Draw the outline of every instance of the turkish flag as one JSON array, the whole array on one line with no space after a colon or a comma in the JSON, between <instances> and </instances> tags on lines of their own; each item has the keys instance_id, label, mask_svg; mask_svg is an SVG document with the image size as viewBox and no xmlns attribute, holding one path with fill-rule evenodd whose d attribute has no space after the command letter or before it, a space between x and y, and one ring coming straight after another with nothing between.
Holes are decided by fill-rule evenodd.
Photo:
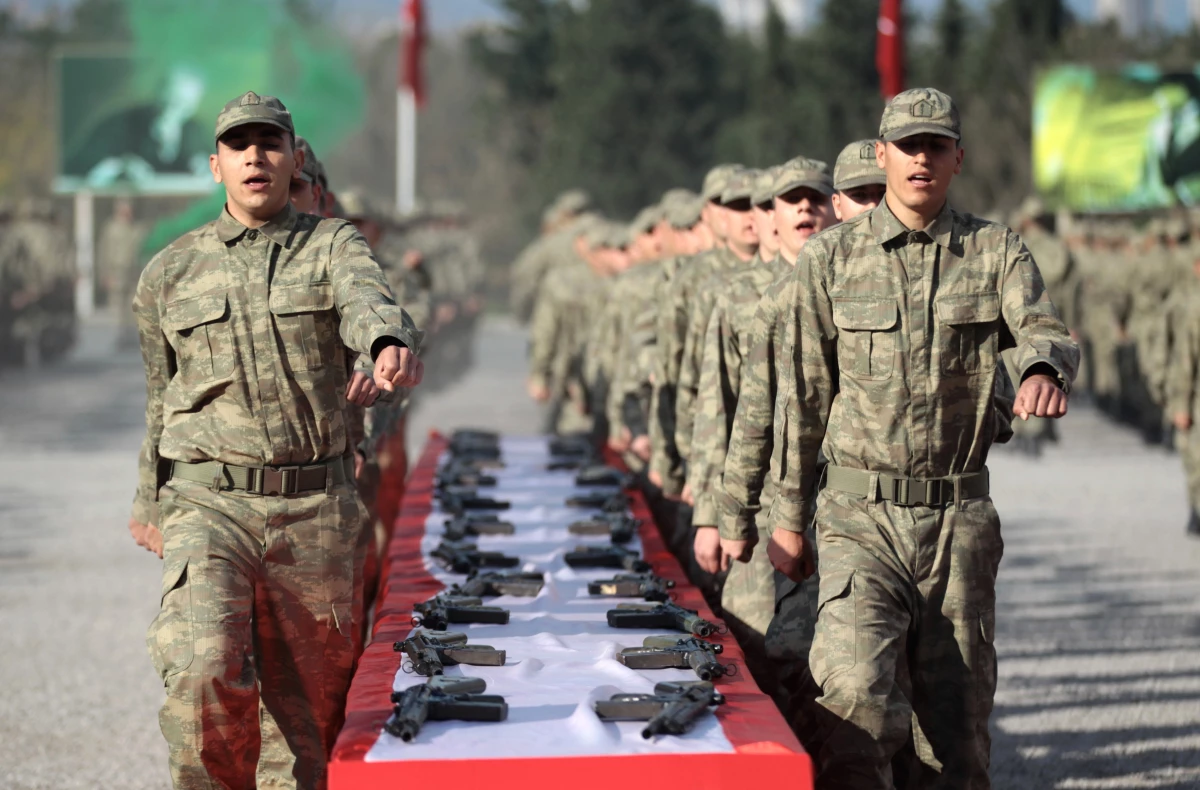
<instances>
[{"instance_id":1,"label":"turkish flag","mask_svg":"<svg viewBox=\"0 0 1200 790\"><path fill-rule=\"evenodd\" d=\"M399 85L412 91L418 106L423 106L425 101L422 56L427 41L424 10L422 0L404 0L401 12L399 75Z\"/></svg>"},{"instance_id":2,"label":"turkish flag","mask_svg":"<svg viewBox=\"0 0 1200 790\"><path fill-rule=\"evenodd\" d=\"M904 90L905 77L902 0L881 0L877 26L877 41L876 64L880 80L880 90L886 102Z\"/></svg>"}]
</instances>

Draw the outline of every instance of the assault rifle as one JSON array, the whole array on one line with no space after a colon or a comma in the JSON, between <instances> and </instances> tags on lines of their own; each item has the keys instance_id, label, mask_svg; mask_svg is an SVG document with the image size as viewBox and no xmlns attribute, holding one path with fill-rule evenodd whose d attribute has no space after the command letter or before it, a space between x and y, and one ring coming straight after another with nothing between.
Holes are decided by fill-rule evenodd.
<instances>
[{"instance_id":1,"label":"assault rifle","mask_svg":"<svg viewBox=\"0 0 1200 790\"><path fill-rule=\"evenodd\" d=\"M515 525L509 522L501 521L496 514L468 514L454 517L446 520L443 536L445 540L454 541L461 541L465 538L487 535L511 535L515 533Z\"/></svg>"},{"instance_id":2,"label":"assault rifle","mask_svg":"<svg viewBox=\"0 0 1200 790\"><path fill-rule=\"evenodd\" d=\"M632 647L621 650L616 657L621 664L632 669L691 668L702 681L711 681L736 672L734 665L722 665L715 657L724 651L722 645L695 638L681 638L674 636L651 636L644 639L642 647Z\"/></svg>"},{"instance_id":3,"label":"assault rifle","mask_svg":"<svg viewBox=\"0 0 1200 790\"><path fill-rule=\"evenodd\" d=\"M573 551L566 554L564 559L567 565L574 568L615 568L640 573L645 573L652 570L652 566L641 558L637 552L615 546L579 546Z\"/></svg>"},{"instance_id":4,"label":"assault rifle","mask_svg":"<svg viewBox=\"0 0 1200 790\"><path fill-rule=\"evenodd\" d=\"M447 571L459 574L469 574L482 567L499 568L515 567L520 565L521 559L496 552L480 551L476 544L443 540L430 554Z\"/></svg>"},{"instance_id":5,"label":"assault rifle","mask_svg":"<svg viewBox=\"0 0 1200 790\"><path fill-rule=\"evenodd\" d=\"M482 600L478 597L449 595L441 593L426 601L414 604L413 609L417 614L412 620L413 624L434 630L446 630L450 624L478 623L487 624L508 624L511 612L500 607L482 605Z\"/></svg>"},{"instance_id":6,"label":"assault rifle","mask_svg":"<svg viewBox=\"0 0 1200 790\"><path fill-rule=\"evenodd\" d=\"M700 617L696 611L683 608L670 601L653 604L618 604L617 608L607 612L607 619L609 626L617 628L645 628L649 629L672 628L704 638L718 632L718 626Z\"/></svg>"},{"instance_id":7,"label":"assault rifle","mask_svg":"<svg viewBox=\"0 0 1200 790\"><path fill-rule=\"evenodd\" d=\"M449 591L451 595L474 597L492 597L506 595L522 597L537 597L544 585L544 574L539 572L509 571L511 572L477 572L472 574L465 583L452 585Z\"/></svg>"},{"instance_id":8,"label":"assault rifle","mask_svg":"<svg viewBox=\"0 0 1200 790\"><path fill-rule=\"evenodd\" d=\"M408 660L405 669L427 677L442 675L445 667L462 664L478 666L504 666L506 653L486 645L468 645L467 634L423 629L415 632L405 640L394 642L393 650L405 653Z\"/></svg>"},{"instance_id":9,"label":"assault rifle","mask_svg":"<svg viewBox=\"0 0 1200 790\"><path fill-rule=\"evenodd\" d=\"M670 595L667 591L675 586L675 581L662 579L650 573L628 574L615 576L611 579L590 582L588 586L589 595L608 597L641 597L649 601L670 601Z\"/></svg>"},{"instance_id":10,"label":"assault rifle","mask_svg":"<svg viewBox=\"0 0 1200 790\"><path fill-rule=\"evenodd\" d=\"M431 679L425 683L392 693L393 713L383 727L387 732L407 743L414 740L427 720L456 720L495 722L504 721L507 717L508 708L503 696L479 694L487 688L483 678L452 677L440 676Z\"/></svg>"},{"instance_id":11,"label":"assault rifle","mask_svg":"<svg viewBox=\"0 0 1200 790\"><path fill-rule=\"evenodd\" d=\"M648 721L641 734L643 738L650 739L660 734L679 735L689 732L695 721L709 710L710 706L725 704L725 697L715 690L711 683L702 681L661 682L655 686L654 694L616 694L606 701L602 700L595 703L594 710L602 721Z\"/></svg>"}]
</instances>

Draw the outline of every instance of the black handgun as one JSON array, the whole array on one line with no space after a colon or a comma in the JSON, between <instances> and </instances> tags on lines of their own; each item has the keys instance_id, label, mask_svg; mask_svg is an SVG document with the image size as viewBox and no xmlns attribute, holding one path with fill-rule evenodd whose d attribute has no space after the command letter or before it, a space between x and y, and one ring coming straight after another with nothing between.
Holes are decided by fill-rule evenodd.
<instances>
[{"instance_id":1,"label":"black handgun","mask_svg":"<svg viewBox=\"0 0 1200 790\"><path fill-rule=\"evenodd\" d=\"M628 511L630 503L629 498L622 492L612 493L595 492L573 495L565 499L565 505L569 507L598 509L613 513L624 513Z\"/></svg>"},{"instance_id":2,"label":"black handgun","mask_svg":"<svg viewBox=\"0 0 1200 790\"><path fill-rule=\"evenodd\" d=\"M640 597L650 601L670 601L670 595L667 591L675 587L675 581L662 579L650 573L618 575L610 579L590 582L588 586L589 595L608 597Z\"/></svg>"},{"instance_id":3,"label":"black handgun","mask_svg":"<svg viewBox=\"0 0 1200 790\"><path fill-rule=\"evenodd\" d=\"M415 632L406 639L394 643L393 650L407 654L408 662L404 669L428 677L444 674L444 666L462 664L478 666L504 666L506 653L486 645L468 645L467 634L441 631L431 631L423 629Z\"/></svg>"},{"instance_id":4,"label":"black handgun","mask_svg":"<svg viewBox=\"0 0 1200 790\"><path fill-rule=\"evenodd\" d=\"M482 567L502 568L519 566L522 561L518 558L509 556L499 552L480 551L476 544L444 540L431 552L431 556L445 569L453 573L468 574Z\"/></svg>"},{"instance_id":5,"label":"black handgun","mask_svg":"<svg viewBox=\"0 0 1200 790\"><path fill-rule=\"evenodd\" d=\"M503 696L479 694L486 689L486 681L480 678L438 676L424 683L391 694L391 700L395 707L393 713L383 727L388 733L406 742L413 741L427 720L455 720L497 722L506 720L508 708Z\"/></svg>"},{"instance_id":6,"label":"black handgun","mask_svg":"<svg viewBox=\"0 0 1200 790\"><path fill-rule=\"evenodd\" d=\"M485 474L480 468L468 463L457 463L452 461L438 470L435 476L435 486L439 489L458 487L473 489L479 487L488 487L497 485L497 477Z\"/></svg>"},{"instance_id":7,"label":"black handgun","mask_svg":"<svg viewBox=\"0 0 1200 790\"><path fill-rule=\"evenodd\" d=\"M455 516L464 515L467 511L484 510L506 510L512 507L510 503L486 497L479 496L474 488L463 486L449 486L434 492L443 510Z\"/></svg>"},{"instance_id":8,"label":"black handgun","mask_svg":"<svg viewBox=\"0 0 1200 790\"><path fill-rule=\"evenodd\" d=\"M569 533L575 535L608 535L613 544L622 544L630 542L633 538L637 529L642 525L642 520L633 517L622 513L599 513L589 518L573 522L568 527Z\"/></svg>"},{"instance_id":9,"label":"black handgun","mask_svg":"<svg viewBox=\"0 0 1200 790\"><path fill-rule=\"evenodd\" d=\"M691 668L701 680L710 681L735 673L734 665L722 665L716 658L723 650L723 646L695 638L680 638L676 636L651 636L644 639L642 647L623 648L615 657L624 666L634 669Z\"/></svg>"},{"instance_id":10,"label":"black handgun","mask_svg":"<svg viewBox=\"0 0 1200 790\"><path fill-rule=\"evenodd\" d=\"M643 560L637 552L613 545L614 546L579 546L573 551L566 554L564 559L567 565L574 568L613 568L622 569L638 573L644 573L652 570L651 564Z\"/></svg>"},{"instance_id":11,"label":"black handgun","mask_svg":"<svg viewBox=\"0 0 1200 790\"><path fill-rule=\"evenodd\" d=\"M642 628L647 629L670 628L689 633L699 637L707 637L719 631L718 626L700 617L696 611L686 609L670 601L665 601L654 604L618 604L617 608L607 612L607 619L609 626L617 628Z\"/></svg>"},{"instance_id":12,"label":"black handgun","mask_svg":"<svg viewBox=\"0 0 1200 790\"><path fill-rule=\"evenodd\" d=\"M578 433L553 437L549 440L548 447L551 457L590 458L596 456L596 450L590 435L585 433Z\"/></svg>"},{"instance_id":13,"label":"black handgun","mask_svg":"<svg viewBox=\"0 0 1200 790\"><path fill-rule=\"evenodd\" d=\"M472 574L467 581L450 587L450 594L474 597L492 597L506 595L522 597L537 597L544 585L544 573L538 572L511 571L513 572L477 572Z\"/></svg>"},{"instance_id":14,"label":"black handgun","mask_svg":"<svg viewBox=\"0 0 1200 790\"><path fill-rule=\"evenodd\" d=\"M591 465L580 468L575 477L575 484L580 487L597 486L628 488L632 485L632 477L618 469L604 465Z\"/></svg>"},{"instance_id":15,"label":"black handgun","mask_svg":"<svg viewBox=\"0 0 1200 790\"><path fill-rule=\"evenodd\" d=\"M482 601L479 597L461 596L454 596L442 593L424 602L414 604L413 609L418 615L412 618L413 625L435 630L446 630L451 623L508 624L511 612L500 607L482 605Z\"/></svg>"},{"instance_id":16,"label":"black handgun","mask_svg":"<svg viewBox=\"0 0 1200 790\"><path fill-rule=\"evenodd\" d=\"M655 686L654 694L615 694L608 701L600 700L595 703L594 710L602 721L648 721L647 726L642 731L642 737L648 740L659 734L681 735L689 731L696 720L713 706L724 704L725 697L715 690L711 683L703 681L661 682Z\"/></svg>"},{"instance_id":17,"label":"black handgun","mask_svg":"<svg viewBox=\"0 0 1200 790\"><path fill-rule=\"evenodd\" d=\"M450 541L460 541L469 537L504 535L511 535L515 533L515 526L510 522L502 521L494 514L469 514L446 519L443 538Z\"/></svg>"}]
</instances>

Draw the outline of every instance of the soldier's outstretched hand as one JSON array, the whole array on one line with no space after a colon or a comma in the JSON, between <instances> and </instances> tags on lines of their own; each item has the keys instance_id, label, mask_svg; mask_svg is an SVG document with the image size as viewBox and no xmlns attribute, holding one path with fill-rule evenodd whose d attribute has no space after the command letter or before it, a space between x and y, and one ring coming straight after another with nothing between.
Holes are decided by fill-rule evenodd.
<instances>
[{"instance_id":1,"label":"soldier's outstretched hand","mask_svg":"<svg viewBox=\"0 0 1200 790\"><path fill-rule=\"evenodd\" d=\"M1034 417L1059 418L1067 414L1068 404L1068 396L1051 376L1043 374L1035 374L1029 376L1022 382L1013 406L1014 414L1024 420Z\"/></svg>"},{"instance_id":2,"label":"soldier's outstretched hand","mask_svg":"<svg viewBox=\"0 0 1200 790\"><path fill-rule=\"evenodd\" d=\"M393 392L398 388L419 385L423 377L423 362L407 348L393 345L383 349L375 360L374 379L376 385L381 391Z\"/></svg>"}]
</instances>

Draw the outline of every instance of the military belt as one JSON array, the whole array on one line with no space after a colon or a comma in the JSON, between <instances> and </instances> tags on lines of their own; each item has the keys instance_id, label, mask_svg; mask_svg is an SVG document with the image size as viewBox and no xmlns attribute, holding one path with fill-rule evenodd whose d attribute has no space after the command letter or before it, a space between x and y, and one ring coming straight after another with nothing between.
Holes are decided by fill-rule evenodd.
<instances>
[{"instance_id":1,"label":"military belt","mask_svg":"<svg viewBox=\"0 0 1200 790\"><path fill-rule=\"evenodd\" d=\"M876 497L904 507L924 506L941 507L968 499L986 496L990 493L989 474L986 467L979 472L926 480L894 477L886 474L829 465L826 470L825 487L871 499Z\"/></svg>"},{"instance_id":2,"label":"military belt","mask_svg":"<svg viewBox=\"0 0 1200 790\"><path fill-rule=\"evenodd\" d=\"M213 491L240 491L267 496L284 496L325 490L328 484L339 485L352 478L352 458L339 458L314 465L294 466L243 467L212 461L191 463L172 461L171 478L208 485Z\"/></svg>"}]
</instances>

